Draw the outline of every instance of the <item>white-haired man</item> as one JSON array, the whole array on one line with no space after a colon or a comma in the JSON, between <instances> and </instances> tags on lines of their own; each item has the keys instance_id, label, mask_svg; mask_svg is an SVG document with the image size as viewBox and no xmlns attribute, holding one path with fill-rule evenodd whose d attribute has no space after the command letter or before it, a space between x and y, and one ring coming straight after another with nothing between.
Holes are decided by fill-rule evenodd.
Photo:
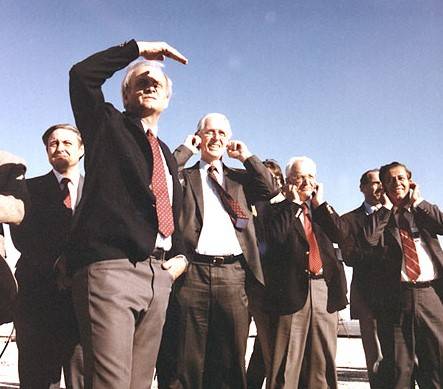
<instances>
[{"instance_id":1,"label":"white-haired man","mask_svg":"<svg viewBox=\"0 0 443 389\"><path fill-rule=\"evenodd\" d=\"M97 389L145 388L150 387L159 346L171 284L186 268L186 259L183 255L182 241L178 226L182 195L177 175L177 165L168 148L157 136L160 115L168 105L171 94L171 82L157 63L143 61L131 66L122 84L122 97L126 111L122 113L103 99L102 84L116 72L124 68L140 56L148 60L163 60L165 56L186 64L187 59L165 42L146 42L133 40L94 55L75 65L70 72L70 87L71 103L77 124L82 134L87 152L85 163L86 176L84 194L73 228L70 247L66 254L70 270L73 274L73 295L85 357L85 387Z\"/></svg>"},{"instance_id":2,"label":"white-haired man","mask_svg":"<svg viewBox=\"0 0 443 389\"><path fill-rule=\"evenodd\" d=\"M232 133L230 124L226 116L218 113L211 113L204 116L198 123L196 136L188 138L187 146L180 146L175 154L181 166L199 147L202 158L192 167L182 170L181 175L184 193L184 203L181 221L186 252L190 262L187 272L176 285L176 299L179 308L177 362L176 380L164 386L194 389L211 388L239 389L246 388L245 355L249 324L247 287L264 283L250 205L257 200L270 198L273 185L272 177L261 161L251 153L242 141L230 140ZM221 159L225 153L244 164L245 169L232 169L223 164Z\"/></svg>"},{"instance_id":3,"label":"white-haired man","mask_svg":"<svg viewBox=\"0 0 443 389\"><path fill-rule=\"evenodd\" d=\"M339 229L339 219L332 207L323 200L323 185L317 182L316 173L316 166L313 160L307 157L295 157L290 160L286 168L288 199L276 205L268 224L268 237L269 251L273 253L273 267L271 280L268 286L273 308L278 315L275 337L275 346L268 388L337 388L337 380L335 364L338 311L347 306L346 282L342 263L337 258L333 243L341 241L342 235Z\"/></svg>"}]
</instances>

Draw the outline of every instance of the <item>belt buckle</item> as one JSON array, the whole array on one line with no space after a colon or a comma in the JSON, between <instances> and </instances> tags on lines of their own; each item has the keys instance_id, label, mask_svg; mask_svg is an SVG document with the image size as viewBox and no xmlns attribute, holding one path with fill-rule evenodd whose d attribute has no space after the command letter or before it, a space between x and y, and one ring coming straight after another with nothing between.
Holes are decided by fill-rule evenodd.
<instances>
[{"instance_id":1,"label":"belt buckle","mask_svg":"<svg viewBox=\"0 0 443 389\"><path fill-rule=\"evenodd\" d=\"M218 265L222 265L224 263L225 257L221 256L213 256L212 260L212 264Z\"/></svg>"}]
</instances>

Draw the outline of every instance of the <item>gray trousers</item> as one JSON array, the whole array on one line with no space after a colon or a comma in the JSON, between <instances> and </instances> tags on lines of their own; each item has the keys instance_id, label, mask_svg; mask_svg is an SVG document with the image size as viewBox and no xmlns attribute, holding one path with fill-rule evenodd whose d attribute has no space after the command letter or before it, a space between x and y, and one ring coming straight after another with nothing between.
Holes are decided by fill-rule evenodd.
<instances>
[{"instance_id":1,"label":"gray trousers","mask_svg":"<svg viewBox=\"0 0 443 389\"><path fill-rule=\"evenodd\" d=\"M161 268L161 261L151 258L142 262L132 263L127 259L107 260L94 263L78 271L73 277L73 296L75 309L79 324L81 340L84 352L85 368L85 389L149 389L151 385L163 327L167 305L173 279L169 272Z\"/></svg>"},{"instance_id":2,"label":"gray trousers","mask_svg":"<svg viewBox=\"0 0 443 389\"><path fill-rule=\"evenodd\" d=\"M279 316L276 331L274 352L270 379L267 383L267 388L276 389L286 389L309 388L316 389L337 388L337 378L335 361L337 337L338 313L328 313L326 309L327 299L327 286L324 279L309 280L309 290L305 305L302 309L292 314Z\"/></svg>"}]
</instances>

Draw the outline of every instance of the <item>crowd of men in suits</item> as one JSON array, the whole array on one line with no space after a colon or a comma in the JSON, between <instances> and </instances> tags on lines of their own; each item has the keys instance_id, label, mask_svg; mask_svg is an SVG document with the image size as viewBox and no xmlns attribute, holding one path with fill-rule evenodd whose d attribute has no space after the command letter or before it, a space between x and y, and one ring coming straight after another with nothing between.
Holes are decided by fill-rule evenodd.
<instances>
[{"instance_id":1,"label":"crowd of men in suits","mask_svg":"<svg viewBox=\"0 0 443 389\"><path fill-rule=\"evenodd\" d=\"M188 59L164 42L130 41L95 54L73 66L70 72L70 97L76 125L56 124L45 131L42 138L52 170L48 174L23 181L24 163L9 154L0 154L0 221L11 225L11 236L21 254L16 271L18 294L11 293L6 313L13 311L9 302L15 298L14 320L16 328L21 388L59 388L62 368L67 388L93 389L149 388L156 368L160 388L213 389L261 388L266 377L266 388L337 388L336 353L338 314L348 303L343 261L354 269L351 290L351 317L359 319L371 388L410 388L416 380L423 389L443 387L443 255L437 236L443 234L443 212L423 199L410 171L403 163L395 162L364 172L359 185L365 200L360 207L340 217L324 199L323 185L317 181L317 165L308 156L290 158L284 176L276 161L260 161L242 141L234 140L229 120L224 114L210 113L201 117L196 130L173 153L159 138L159 119L172 95L172 83L158 62L168 57L186 65ZM107 79L123 68L128 68L122 83L123 113L106 101L101 88ZM245 353L251 314L256 323L258 335L253 361L261 361L263 369L245 368ZM244 164L242 169L228 167L221 158L225 155ZM200 160L191 167L185 167L188 160L199 152ZM79 172L79 160L84 156L85 178Z\"/></svg>"}]
</instances>

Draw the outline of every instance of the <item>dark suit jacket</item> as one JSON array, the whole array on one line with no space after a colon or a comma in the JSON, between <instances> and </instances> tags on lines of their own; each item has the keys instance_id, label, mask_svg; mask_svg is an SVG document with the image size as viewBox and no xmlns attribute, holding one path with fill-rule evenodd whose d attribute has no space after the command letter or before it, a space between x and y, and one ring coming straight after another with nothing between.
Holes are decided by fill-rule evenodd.
<instances>
[{"instance_id":1,"label":"dark suit jacket","mask_svg":"<svg viewBox=\"0 0 443 389\"><path fill-rule=\"evenodd\" d=\"M353 268L353 273L351 285L351 294L350 311L352 319L359 319L362 314L367 314L367 307L362 313L358 301L362 299L367 303L368 307L372 309L374 296L373 289L376 284L376 277L377 277L375 264L377 260L378 251L366 246L364 235L364 226L368 221L369 217L366 213L364 202L361 206L341 216L341 220L345 225L341 227L346 231L346 235L340 245L344 260L347 265ZM355 295L359 295L360 299L353 300Z\"/></svg>"},{"instance_id":2,"label":"dark suit jacket","mask_svg":"<svg viewBox=\"0 0 443 389\"><path fill-rule=\"evenodd\" d=\"M30 201L30 205L26 210L25 217L20 226L11 226L11 233L15 246L22 253L17 263L16 276L20 287L24 289L50 285L55 287L53 266L57 258L62 252L66 245L72 221L72 211L64 206L62 192L56 177L52 171L45 175L26 180Z\"/></svg>"},{"instance_id":3,"label":"dark suit jacket","mask_svg":"<svg viewBox=\"0 0 443 389\"><path fill-rule=\"evenodd\" d=\"M280 314L290 314L298 311L304 306L308 292L308 277L306 272L309 254L309 245L299 216L302 212L301 206L285 199L283 202L273 205L274 209L271 217L267 222L267 238L269 250L272 254L273 260L269 269L269 287L270 305L274 311ZM312 224L323 263L323 274L328 287L328 294L327 311L331 313L343 309L347 304L346 294L347 290L346 281L342 262L338 260L332 241L337 242L341 240L341 233L338 227L338 216L326 202L312 212Z\"/></svg>"},{"instance_id":4,"label":"dark suit jacket","mask_svg":"<svg viewBox=\"0 0 443 389\"><path fill-rule=\"evenodd\" d=\"M260 261L253 220L250 207L255 201L268 199L272 194L274 185L269 171L255 155L245 161L244 165L246 169L234 169L223 165L224 181L225 188L234 199L238 201L244 210L248 212L249 220L246 228L242 230L236 230L236 234L243 252L249 270L260 283L264 285L264 279ZM181 171L181 179L183 187L184 197L183 211L180 224L183 229L183 234L186 251L190 259L195 251L202 227L204 210L202 184L199 169L199 162L194 165ZM174 154L178 160L180 165L184 165L184 160L192 154L182 145Z\"/></svg>"},{"instance_id":5,"label":"dark suit jacket","mask_svg":"<svg viewBox=\"0 0 443 389\"><path fill-rule=\"evenodd\" d=\"M400 300L401 284L401 269L403 256L401 240L394 216L392 211L384 207L372 214L365 226L365 234L367 242L371 247L377 247L379 254L379 259L377 263L377 285L372 288L375 297L377 314L396 317L399 313L401 308ZM411 210L422 240L426 243L440 278L435 284L435 289L443 301L443 252L436 235L443 235L443 214L438 207L423 200L416 208Z\"/></svg>"},{"instance_id":6,"label":"dark suit jacket","mask_svg":"<svg viewBox=\"0 0 443 389\"><path fill-rule=\"evenodd\" d=\"M140 120L128 113L121 113L111 104L105 102L101 86L117 71L124 68L139 56L137 43L133 40L125 44L111 48L96 54L75 65L70 72L70 89L71 103L76 121L85 143L85 167L86 177L83 195L79 209L76 213L71 239L72 244L67 253L71 265L76 268L101 260L123 258L128 258L133 262L145 260L153 251L158 230L154 193L150 189L152 174L152 153ZM182 243L178 223L182 200L182 194L177 175L177 165L167 146L159 140L165 158L173 179L173 211L175 226L171 256L183 251Z\"/></svg>"}]
</instances>

